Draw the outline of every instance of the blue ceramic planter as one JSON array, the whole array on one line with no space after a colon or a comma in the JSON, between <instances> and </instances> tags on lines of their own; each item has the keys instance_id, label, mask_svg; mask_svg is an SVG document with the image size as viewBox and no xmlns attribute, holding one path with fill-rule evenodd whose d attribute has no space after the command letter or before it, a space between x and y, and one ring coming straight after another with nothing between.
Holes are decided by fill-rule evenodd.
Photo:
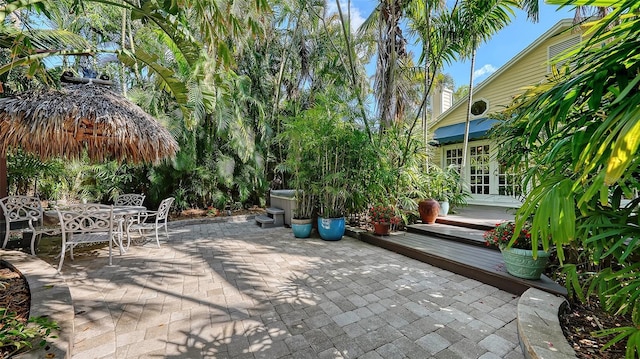
<instances>
[{"instance_id":1,"label":"blue ceramic planter","mask_svg":"<svg viewBox=\"0 0 640 359\"><path fill-rule=\"evenodd\" d=\"M326 218L318 217L318 231L320 236L323 240L332 241L336 241L341 239L345 232L345 217L337 218Z\"/></svg>"},{"instance_id":2,"label":"blue ceramic planter","mask_svg":"<svg viewBox=\"0 0 640 359\"><path fill-rule=\"evenodd\" d=\"M312 219L304 220L292 219L292 223L291 226L294 237L299 238L307 238L310 236L312 229Z\"/></svg>"}]
</instances>

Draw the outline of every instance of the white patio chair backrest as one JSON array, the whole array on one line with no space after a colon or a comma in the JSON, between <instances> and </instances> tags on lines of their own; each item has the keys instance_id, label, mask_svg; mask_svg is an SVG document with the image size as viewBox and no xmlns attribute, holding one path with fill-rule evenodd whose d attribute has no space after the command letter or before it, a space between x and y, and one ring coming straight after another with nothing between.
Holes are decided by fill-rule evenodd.
<instances>
[{"instance_id":1,"label":"white patio chair backrest","mask_svg":"<svg viewBox=\"0 0 640 359\"><path fill-rule=\"evenodd\" d=\"M16 195L14 196L10 196L0 199L0 205L4 213L5 219L7 223L12 222L28 221L34 217L38 220L42 220L44 212L39 198L30 196Z\"/></svg>"},{"instance_id":2,"label":"white patio chair backrest","mask_svg":"<svg viewBox=\"0 0 640 359\"><path fill-rule=\"evenodd\" d=\"M160 204L157 211L156 223L157 222L165 222L168 218L170 208L175 199L172 197L171 197L164 199Z\"/></svg>"},{"instance_id":3,"label":"white patio chair backrest","mask_svg":"<svg viewBox=\"0 0 640 359\"><path fill-rule=\"evenodd\" d=\"M142 206L145 198L146 196L142 194L124 194L117 196L114 202L115 207L116 206Z\"/></svg>"},{"instance_id":4,"label":"white patio chair backrest","mask_svg":"<svg viewBox=\"0 0 640 359\"><path fill-rule=\"evenodd\" d=\"M62 209L57 209L63 235L63 239L66 239L66 235L71 233L112 232L114 228L114 224L113 207L99 204L74 204Z\"/></svg>"},{"instance_id":5,"label":"white patio chair backrest","mask_svg":"<svg viewBox=\"0 0 640 359\"><path fill-rule=\"evenodd\" d=\"M31 253L35 256L35 240L44 234L51 235L55 235L60 233L60 228L57 226L48 226L44 223L43 218L44 211L38 197L19 195L15 196L10 196L0 199L0 206L4 214L5 222L5 235L2 244L2 248L6 247L11 236L17 236L24 237L24 233L31 233ZM11 227L11 223L19 223L23 225Z\"/></svg>"},{"instance_id":6,"label":"white patio chair backrest","mask_svg":"<svg viewBox=\"0 0 640 359\"><path fill-rule=\"evenodd\" d=\"M0 206L4 214L5 222L5 235L2 244L2 248L5 248L11 235L11 223L24 223L25 227L28 225L30 221L42 224L43 216L43 209L39 198L30 196L16 195L14 196L8 196L0 199ZM36 223L31 224L36 225Z\"/></svg>"}]
</instances>

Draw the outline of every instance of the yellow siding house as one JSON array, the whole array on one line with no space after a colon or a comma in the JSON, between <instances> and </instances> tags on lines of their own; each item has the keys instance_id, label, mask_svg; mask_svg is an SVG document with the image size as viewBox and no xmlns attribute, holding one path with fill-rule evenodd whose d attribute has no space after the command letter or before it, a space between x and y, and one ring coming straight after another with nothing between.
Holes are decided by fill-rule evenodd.
<instances>
[{"instance_id":1,"label":"yellow siding house","mask_svg":"<svg viewBox=\"0 0 640 359\"><path fill-rule=\"evenodd\" d=\"M464 178L468 179L468 185L472 195L471 204L485 204L509 206L519 206L521 192L512 174L506 173L495 156L495 144L487 139L487 132L496 121L486 117L491 113L499 112L512 102L515 96L522 93L524 87L542 82L551 71L550 60L581 40L580 34L571 29L573 22L572 18L560 21L507 63L474 88L467 164L464 170ZM462 149L467 107L467 98L462 99L447 107L451 91L435 94L432 102L434 111L441 109L442 113L434 112L435 120L429 127L431 144L436 144L433 161L444 167L454 164L460 167L463 153Z\"/></svg>"}]
</instances>

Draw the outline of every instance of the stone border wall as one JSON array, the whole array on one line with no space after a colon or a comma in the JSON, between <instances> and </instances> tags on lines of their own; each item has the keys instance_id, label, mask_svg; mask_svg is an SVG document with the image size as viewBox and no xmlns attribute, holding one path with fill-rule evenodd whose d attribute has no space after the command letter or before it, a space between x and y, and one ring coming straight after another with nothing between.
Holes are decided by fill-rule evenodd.
<instances>
[{"instance_id":1,"label":"stone border wall","mask_svg":"<svg viewBox=\"0 0 640 359\"><path fill-rule=\"evenodd\" d=\"M58 338L48 339L48 346L44 348L37 347L26 353L16 355L15 359L56 358L71 358L73 345L74 319L74 309L69 289L63 278L57 274L56 270L50 265L37 257L18 251L6 251L1 252L0 260L20 272L27 280L31 295L30 317L47 317L56 322L61 329L53 334Z\"/></svg>"}]
</instances>

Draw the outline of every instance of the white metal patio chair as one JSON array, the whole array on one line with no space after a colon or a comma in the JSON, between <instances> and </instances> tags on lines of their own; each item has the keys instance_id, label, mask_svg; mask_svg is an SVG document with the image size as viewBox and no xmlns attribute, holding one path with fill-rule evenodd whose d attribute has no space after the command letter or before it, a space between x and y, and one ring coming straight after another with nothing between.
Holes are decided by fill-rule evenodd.
<instances>
[{"instance_id":1,"label":"white metal patio chair","mask_svg":"<svg viewBox=\"0 0 640 359\"><path fill-rule=\"evenodd\" d=\"M146 196L143 194L122 194L118 196L117 196L114 202L114 206L142 206L145 198Z\"/></svg>"},{"instance_id":2,"label":"white metal patio chair","mask_svg":"<svg viewBox=\"0 0 640 359\"><path fill-rule=\"evenodd\" d=\"M35 243L36 239L44 234L49 235L56 235L61 233L61 229L59 225L45 225L43 221L43 215L44 211L38 197L18 195L14 195L0 199L0 206L4 214L5 222L5 237L1 248L5 248L10 237L22 237L23 233L27 232L31 232L31 242L30 247L32 255L35 255ZM15 228L21 226L23 228Z\"/></svg>"},{"instance_id":3,"label":"white metal patio chair","mask_svg":"<svg viewBox=\"0 0 640 359\"><path fill-rule=\"evenodd\" d=\"M114 201L114 207L123 206L135 206L142 207L146 196L143 194L127 193L129 194L122 194L116 197ZM128 226L134 223L140 223L140 215L135 216L129 216L128 221L125 225L127 226L126 230L128 235L129 231ZM127 248L128 250L130 240L129 236L127 236Z\"/></svg>"},{"instance_id":4,"label":"white metal patio chair","mask_svg":"<svg viewBox=\"0 0 640 359\"><path fill-rule=\"evenodd\" d=\"M160 247L158 231L162 228L164 228L167 239L169 239L167 224L168 217L170 208L175 199L172 196L163 200L160 204L157 211L147 211L140 214L140 223L132 223L129 227L130 231L136 230L144 238L147 232L151 231L155 231L155 237L158 248Z\"/></svg>"},{"instance_id":5,"label":"white metal patio chair","mask_svg":"<svg viewBox=\"0 0 640 359\"><path fill-rule=\"evenodd\" d=\"M58 272L61 271L66 251L69 250L71 260L74 260L73 253L74 247L82 244L86 244L108 242L109 246L109 265L112 265L112 248L114 243L119 246L122 255L122 224L114 219L113 207L99 204L75 204L61 210L56 207L62 231L62 244Z\"/></svg>"}]
</instances>

